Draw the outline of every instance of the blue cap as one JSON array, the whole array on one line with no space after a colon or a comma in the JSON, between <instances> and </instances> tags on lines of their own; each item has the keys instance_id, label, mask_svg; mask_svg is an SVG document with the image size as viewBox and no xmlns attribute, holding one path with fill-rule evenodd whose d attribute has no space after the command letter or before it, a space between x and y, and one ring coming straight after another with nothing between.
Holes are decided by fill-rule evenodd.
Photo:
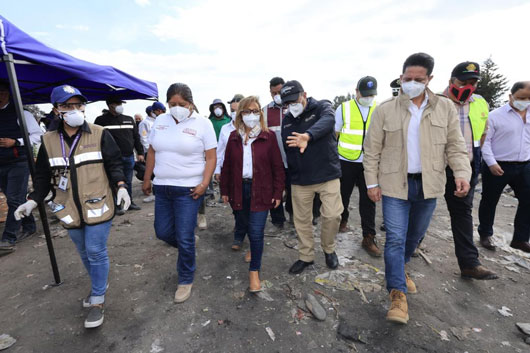
<instances>
[{"instance_id":1,"label":"blue cap","mask_svg":"<svg viewBox=\"0 0 530 353\"><path fill-rule=\"evenodd\" d=\"M145 111L146 113L146 114L150 115L150 114L152 111L153 110L151 106L147 106Z\"/></svg>"},{"instance_id":2,"label":"blue cap","mask_svg":"<svg viewBox=\"0 0 530 353\"><path fill-rule=\"evenodd\" d=\"M152 106L152 110L154 111L155 110L161 110L165 112L166 111L166 107L160 102L154 102Z\"/></svg>"},{"instance_id":3,"label":"blue cap","mask_svg":"<svg viewBox=\"0 0 530 353\"><path fill-rule=\"evenodd\" d=\"M88 101L86 97L82 95L80 91L76 88L72 86L68 85L63 85L56 87L52 90L50 98L52 104L61 103L65 102L72 97L76 96L80 97L83 101L87 102Z\"/></svg>"}]
</instances>

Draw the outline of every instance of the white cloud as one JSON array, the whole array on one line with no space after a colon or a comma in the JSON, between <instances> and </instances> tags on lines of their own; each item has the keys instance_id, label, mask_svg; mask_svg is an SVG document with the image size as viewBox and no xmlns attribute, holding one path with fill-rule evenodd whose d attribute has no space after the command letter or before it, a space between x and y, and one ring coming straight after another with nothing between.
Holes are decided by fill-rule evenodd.
<instances>
[{"instance_id":1,"label":"white cloud","mask_svg":"<svg viewBox=\"0 0 530 353\"><path fill-rule=\"evenodd\" d=\"M144 43L137 43L141 51L113 50L98 51L70 50L69 54L97 63L111 65L138 77L157 82L161 99L165 102L165 91L172 82L186 82L192 89L201 113L206 114L208 105L214 98L229 99L236 93L260 95L262 103L269 103L268 80L274 76L300 80L309 95L319 99L329 99L353 91L357 81L361 76L372 75L378 79L380 100L390 96L389 82L400 75L403 60L413 52L424 51L432 55L436 62L431 88L439 92L445 87L452 69L459 62L469 60L481 62L491 55L503 74L512 82L523 79L530 79L530 68L518 50L517 33L525 33L530 3L494 8L479 2L470 2L463 12L461 3L452 1L420 0L354 2L343 0L325 2L306 0L254 2L238 0L218 2L209 0L174 9L174 14L165 14L151 29L152 33L168 47L175 49L169 55L146 51ZM130 102L125 108L129 115L145 110L146 102ZM94 105L95 110L100 110L99 105Z\"/></svg>"},{"instance_id":2,"label":"white cloud","mask_svg":"<svg viewBox=\"0 0 530 353\"><path fill-rule=\"evenodd\" d=\"M143 7L150 5L150 0L135 0L135 3L140 6Z\"/></svg>"},{"instance_id":3,"label":"white cloud","mask_svg":"<svg viewBox=\"0 0 530 353\"><path fill-rule=\"evenodd\" d=\"M56 24L55 26L57 29L68 30L82 31L85 32L89 30L89 26L83 25L70 25L60 24Z\"/></svg>"}]
</instances>

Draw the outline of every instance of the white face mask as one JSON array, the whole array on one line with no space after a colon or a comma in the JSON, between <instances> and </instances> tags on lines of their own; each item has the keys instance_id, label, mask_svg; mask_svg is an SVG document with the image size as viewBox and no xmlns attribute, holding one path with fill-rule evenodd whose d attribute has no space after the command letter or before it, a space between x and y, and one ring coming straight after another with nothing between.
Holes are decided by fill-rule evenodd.
<instances>
[{"instance_id":1,"label":"white face mask","mask_svg":"<svg viewBox=\"0 0 530 353\"><path fill-rule=\"evenodd\" d=\"M243 121L246 126L252 129L253 128L259 123L260 119L260 115L251 113L252 114L243 115L242 118Z\"/></svg>"},{"instance_id":2,"label":"white face mask","mask_svg":"<svg viewBox=\"0 0 530 353\"><path fill-rule=\"evenodd\" d=\"M61 112L63 118L66 123L67 124L72 127L78 127L82 125L83 125L85 119L84 112L79 110L73 110L71 111Z\"/></svg>"},{"instance_id":3,"label":"white face mask","mask_svg":"<svg viewBox=\"0 0 530 353\"><path fill-rule=\"evenodd\" d=\"M410 81L406 82L402 82L401 85L402 92L409 96L410 99L416 98L424 92L426 85L422 83L415 81Z\"/></svg>"},{"instance_id":4,"label":"white face mask","mask_svg":"<svg viewBox=\"0 0 530 353\"><path fill-rule=\"evenodd\" d=\"M184 107L179 106L175 106L170 108L170 114L179 122L181 122L191 116L191 113L189 109Z\"/></svg>"},{"instance_id":5,"label":"white face mask","mask_svg":"<svg viewBox=\"0 0 530 353\"><path fill-rule=\"evenodd\" d=\"M279 94L275 94L277 95L274 95L273 99L274 101L277 105L281 105L282 101L281 99L281 95Z\"/></svg>"},{"instance_id":6,"label":"white face mask","mask_svg":"<svg viewBox=\"0 0 530 353\"><path fill-rule=\"evenodd\" d=\"M289 104L289 112L296 118L303 112L304 108L302 103L291 103L293 104Z\"/></svg>"},{"instance_id":7,"label":"white face mask","mask_svg":"<svg viewBox=\"0 0 530 353\"><path fill-rule=\"evenodd\" d=\"M155 113L150 113L150 117L155 118L157 117Z\"/></svg>"},{"instance_id":8,"label":"white face mask","mask_svg":"<svg viewBox=\"0 0 530 353\"><path fill-rule=\"evenodd\" d=\"M361 105L367 107L371 106L375 98L374 96L371 96L367 97L360 97L358 100Z\"/></svg>"},{"instance_id":9,"label":"white face mask","mask_svg":"<svg viewBox=\"0 0 530 353\"><path fill-rule=\"evenodd\" d=\"M512 104L516 109L520 111L524 111L528 108L530 107L530 101L516 100L514 99Z\"/></svg>"},{"instance_id":10,"label":"white face mask","mask_svg":"<svg viewBox=\"0 0 530 353\"><path fill-rule=\"evenodd\" d=\"M235 121L237 113L238 112L233 111L235 112L231 112L231 117L232 121Z\"/></svg>"},{"instance_id":11,"label":"white face mask","mask_svg":"<svg viewBox=\"0 0 530 353\"><path fill-rule=\"evenodd\" d=\"M219 108L215 108L214 110L214 114L218 117L221 117L223 115L223 111L222 109L218 107Z\"/></svg>"},{"instance_id":12,"label":"white face mask","mask_svg":"<svg viewBox=\"0 0 530 353\"><path fill-rule=\"evenodd\" d=\"M115 110L117 114L123 114L124 109L122 105L119 105L115 107Z\"/></svg>"}]
</instances>

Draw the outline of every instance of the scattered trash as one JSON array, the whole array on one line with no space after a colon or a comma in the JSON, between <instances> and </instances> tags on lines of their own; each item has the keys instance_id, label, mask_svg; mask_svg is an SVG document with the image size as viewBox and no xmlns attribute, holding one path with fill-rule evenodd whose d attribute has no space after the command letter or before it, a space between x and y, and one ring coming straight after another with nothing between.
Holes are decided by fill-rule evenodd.
<instances>
[{"instance_id":1,"label":"scattered trash","mask_svg":"<svg viewBox=\"0 0 530 353\"><path fill-rule=\"evenodd\" d=\"M150 353L159 353L164 351L164 347L163 349L160 345L161 344L160 339L155 339L151 346L151 348Z\"/></svg>"},{"instance_id":2,"label":"scattered trash","mask_svg":"<svg viewBox=\"0 0 530 353\"><path fill-rule=\"evenodd\" d=\"M354 266L349 266L341 270L330 271L316 276L315 281L317 283L328 288L351 291L358 290L363 292L363 294L367 292L378 292L382 290L382 284L384 278L373 276L380 271L372 266L360 263L360 261L355 260Z\"/></svg>"},{"instance_id":3,"label":"scattered trash","mask_svg":"<svg viewBox=\"0 0 530 353\"><path fill-rule=\"evenodd\" d=\"M315 318L321 321L323 321L326 319L327 313L326 311L318 301L312 294L307 294L306 298L305 299L305 304L308 310L312 313Z\"/></svg>"},{"instance_id":4,"label":"scattered trash","mask_svg":"<svg viewBox=\"0 0 530 353\"><path fill-rule=\"evenodd\" d=\"M518 256L514 255L504 255L503 257L508 261L510 262L504 264L509 264L513 263L517 265L530 271L530 262Z\"/></svg>"},{"instance_id":5,"label":"scattered trash","mask_svg":"<svg viewBox=\"0 0 530 353\"><path fill-rule=\"evenodd\" d=\"M48 285L44 285L42 288L42 290L46 290L52 286Z\"/></svg>"},{"instance_id":6,"label":"scattered trash","mask_svg":"<svg viewBox=\"0 0 530 353\"><path fill-rule=\"evenodd\" d=\"M285 246L291 249L298 250L298 240L296 239L287 239L289 240L285 240L284 243Z\"/></svg>"},{"instance_id":7,"label":"scattered trash","mask_svg":"<svg viewBox=\"0 0 530 353\"><path fill-rule=\"evenodd\" d=\"M483 332L482 331L482 329L480 328L472 328L472 330L477 333Z\"/></svg>"},{"instance_id":8,"label":"scattered trash","mask_svg":"<svg viewBox=\"0 0 530 353\"><path fill-rule=\"evenodd\" d=\"M275 335L273 331L270 327L265 327L266 331L267 332L269 336L272 341L275 341Z\"/></svg>"},{"instance_id":9,"label":"scattered trash","mask_svg":"<svg viewBox=\"0 0 530 353\"><path fill-rule=\"evenodd\" d=\"M323 296L324 300L328 300L329 302L332 306L333 307L329 309L331 310L335 310L337 320L339 317L339 312L337 306L337 300L333 298L318 290L314 290L315 294Z\"/></svg>"},{"instance_id":10,"label":"scattered trash","mask_svg":"<svg viewBox=\"0 0 530 353\"><path fill-rule=\"evenodd\" d=\"M230 280L233 278L230 276L226 276L227 279Z\"/></svg>"},{"instance_id":11,"label":"scattered trash","mask_svg":"<svg viewBox=\"0 0 530 353\"><path fill-rule=\"evenodd\" d=\"M16 339L7 334L3 334L1 335L0 336L0 350L4 350L10 347L14 344L16 343Z\"/></svg>"},{"instance_id":12,"label":"scattered trash","mask_svg":"<svg viewBox=\"0 0 530 353\"><path fill-rule=\"evenodd\" d=\"M262 291L254 293L258 298L271 302L275 301L274 300L268 293L264 291Z\"/></svg>"},{"instance_id":13,"label":"scattered trash","mask_svg":"<svg viewBox=\"0 0 530 353\"><path fill-rule=\"evenodd\" d=\"M498 312L505 317L510 317L514 315L510 312L512 310L505 306L501 306L503 307L500 309L498 309Z\"/></svg>"},{"instance_id":14,"label":"scattered trash","mask_svg":"<svg viewBox=\"0 0 530 353\"><path fill-rule=\"evenodd\" d=\"M205 322L202 324L202 327L205 327L210 324L211 320L209 320Z\"/></svg>"},{"instance_id":15,"label":"scattered trash","mask_svg":"<svg viewBox=\"0 0 530 353\"><path fill-rule=\"evenodd\" d=\"M245 296L245 292L241 291L237 291L239 292L235 292L233 295L235 299L239 299L240 300L244 298Z\"/></svg>"},{"instance_id":16,"label":"scattered trash","mask_svg":"<svg viewBox=\"0 0 530 353\"><path fill-rule=\"evenodd\" d=\"M517 267L509 266L505 266L506 269L513 272L518 273L520 274L521 272Z\"/></svg>"},{"instance_id":17,"label":"scattered trash","mask_svg":"<svg viewBox=\"0 0 530 353\"><path fill-rule=\"evenodd\" d=\"M261 287L265 289L267 289L273 287L273 283L267 280L263 280L262 282L261 280Z\"/></svg>"},{"instance_id":18,"label":"scattered trash","mask_svg":"<svg viewBox=\"0 0 530 353\"><path fill-rule=\"evenodd\" d=\"M530 336L530 323L516 323L517 328L523 333L528 336Z\"/></svg>"},{"instance_id":19,"label":"scattered trash","mask_svg":"<svg viewBox=\"0 0 530 353\"><path fill-rule=\"evenodd\" d=\"M511 345L509 341L502 341L501 344L503 346L510 347Z\"/></svg>"},{"instance_id":20,"label":"scattered trash","mask_svg":"<svg viewBox=\"0 0 530 353\"><path fill-rule=\"evenodd\" d=\"M134 264L134 268L138 269L143 270L143 268L144 264Z\"/></svg>"},{"instance_id":21,"label":"scattered trash","mask_svg":"<svg viewBox=\"0 0 530 353\"><path fill-rule=\"evenodd\" d=\"M205 280L208 280L212 278L212 276L210 275L206 276L201 277Z\"/></svg>"},{"instance_id":22,"label":"scattered trash","mask_svg":"<svg viewBox=\"0 0 530 353\"><path fill-rule=\"evenodd\" d=\"M299 331L296 331L296 335L299 336L303 334Z\"/></svg>"},{"instance_id":23,"label":"scattered trash","mask_svg":"<svg viewBox=\"0 0 530 353\"><path fill-rule=\"evenodd\" d=\"M209 310L208 308L205 308L201 311L206 312L210 311Z\"/></svg>"},{"instance_id":24,"label":"scattered trash","mask_svg":"<svg viewBox=\"0 0 530 353\"><path fill-rule=\"evenodd\" d=\"M450 332L460 341L462 341L468 338L468 336L471 332L471 329L466 327L463 328L451 327Z\"/></svg>"},{"instance_id":25,"label":"scattered trash","mask_svg":"<svg viewBox=\"0 0 530 353\"><path fill-rule=\"evenodd\" d=\"M441 330L439 333L442 341L450 341L448 335L448 334L445 330Z\"/></svg>"},{"instance_id":26,"label":"scattered trash","mask_svg":"<svg viewBox=\"0 0 530 353\"><path fill-rule=\"evenodd\" d=\"M350 325L344 320L342 319L339 323L337 330L337 335L341 338L350 341L358 342L364 344L368 344L367 335L371 331L366 331L357 329L357 328Z\"/></svg>"},{"instance_id":27,"label":"scattered trash","mask_svg":"<svg viewBox=\"0 0 530 353\"><path fill-rule=\"evenodd\" d=\"M154 216L154 213L148 213L147 216L150 217Z\"/></svg>"},{"instance_id":28,"label":"scattered trash","mask_svg":"<svg viewBox=\"0 0 530 353\"><path fill-rule=\"evenodd\" d=\"M218 320L218 325L223 325L224 323L224 321L222 320Z\"/></svg>"},{"instance_id":29,"label":"scattered trash","mask_svg":"<svg viewBox=\"0 0 530 353\"><path fill-rule=\"evenodd\" d=\"M430 260L430 259L422 250L418 248L417 251L420 256L429 264L432 264L432 260Z\"/></svg>"},{"instance_id":30,"label":"scattered trash","mask_svg":"<svg viewBox=\"0 0 530 353\"><path fill-rule=\"evenodd\" d=\"M33 248L36 248L46 245L46 242L40 242L34 245L33 244Z\"/></svg>"}]
</instances>

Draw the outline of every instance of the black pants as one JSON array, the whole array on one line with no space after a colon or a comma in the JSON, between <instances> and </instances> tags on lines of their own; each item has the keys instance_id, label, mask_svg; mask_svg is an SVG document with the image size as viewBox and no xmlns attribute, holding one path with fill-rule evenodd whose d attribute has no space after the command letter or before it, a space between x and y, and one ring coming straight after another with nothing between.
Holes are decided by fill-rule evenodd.
<instances>
[{"instance_id":1,"label":"black pants","mask_svg":"<svg viewBox=\"0 0 530 353\"><path fill-rule=\"evenodd\" d=\"M454 195L456 188L453 171L447 166L446 171L447 182L445 188L445 199L450 216L452 230L455 247L455 252L460 269L470 269L480 265L478 250L474 244L473 239L473 220L472 215L474 192L478 180L478 176L473 172L470 183L470 190L466 197L461 198Z\"/></svg>"},{"instance_id":2,"label":"black pants","mask_svg":"<svg viewBox=\"0 0 530 353\"><path fill-rule=\"evenodd\" d=\"M285 211L291 215L293 214L292 202L291 195L291 183L289 174L288 169L285 169L285 188L286 192ZM270 211L271 218L271 222L276 225L282 225L286 220L284 212L284 208L283 203L279 203L281 204L276 208L272 208ZM314 197L313 208L313 218L320 217L320 209L321 203L318 194Z\"/></svg>"},{"instance_id":3,"label":"black pants","mask_svg":"<svg viewBox=\"0 0 530 353\"><path fill-rule=\"evenodd\" d=\"M342 175L340 181L341 185L340 186L341 196L344 210L341 216L341 223L347 222L349 217L349 211L348 209L351 195L356 184L359 191L359 210L361 221L362 232L363 236L372 235L376 235L375 226L375 214L376 206L374 202L369 199L368 195L363 171L364 171L362 163L340 160Z\"/></svg>"},{"instance_id":4,"label":"black pants","mask_svg":"<svg viewBox=\"0 0 530 353\"><path fill-rule=\"evenodd\" d=\"M479 226L478 231L481 236L492 236L497 203L506 185L508 185L514 190L515 196L518 200L518 205L514 222L514 228L513 241L528 242L530 237L530 163L521 164L506 162L497 162L505 173L501 176L494 176L484 163L482 167L482 182L483 186L482 197L479 208Z\"/></svg>"}]
</instances>

